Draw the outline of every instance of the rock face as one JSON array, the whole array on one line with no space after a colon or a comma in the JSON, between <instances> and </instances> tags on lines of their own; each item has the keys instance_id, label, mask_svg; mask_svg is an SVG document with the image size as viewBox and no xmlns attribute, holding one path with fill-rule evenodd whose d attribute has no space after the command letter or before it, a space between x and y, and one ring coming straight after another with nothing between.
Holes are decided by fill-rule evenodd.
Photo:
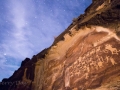
<instances>
[{"instance_id":1,"label":"rock face","mask_svg":"<svg viewBox=\"0 0 120 90\"><path fill-rule=\"evenodd\" d=\"M74 21L66 30L57 37L52 46L44 50L38 54L34 56L31 60L27 58L22 62L21 66L11 77L7 79L3 79L3 80L0 85L0 90L120 90L120 35L120 1L118 0L93 0L93 3L85 10L85 14L81 15L76 19Z\"/></svg>"}]
</instances>

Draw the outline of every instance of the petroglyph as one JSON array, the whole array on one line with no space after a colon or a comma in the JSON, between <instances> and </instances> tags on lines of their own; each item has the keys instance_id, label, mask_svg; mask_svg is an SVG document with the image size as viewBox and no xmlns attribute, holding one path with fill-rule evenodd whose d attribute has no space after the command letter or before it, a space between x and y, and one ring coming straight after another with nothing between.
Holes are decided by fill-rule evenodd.
<instances>
[{"instance_id":1,"label":"petroglyph","mask_svg":"<svg viewBox=\"0 0 120 90\"><path fill-rule=\"evenodd\" d=\"M75 75L79 76L80 74L79 70L78 72L75 73Z\"/></svg>"},{"instance_id":2,"label":"petroglyph","mask_svg":"<svg viewBox=\"0 0 120 90\"><path fill-rule=\"evenodd\" d=\"M113 65L117 64L113 58L111 57L110 56L110 60L112 64Z\"/></svg>"},{"instance_id":3,"label":"petroglyph","mask_svg":"<svg viewBox=\"0 0 120 90\"><path fill-rule=\"evenodd\" d=\"M92 51L91 49L90 55L91 55L95 53L95 49L93 49Z\"/></svg>"},{"instance_id":4,"label":"petroglyph","mask_svg":"<svg viewBox=\"0 0 120 90\"><path fill-rule=\"evenodd\" d=\"M98 64L97 66L96 64L95 69L98 70L99 68Z\"/></svg>"},{"instance_id":5,"label":"petroglyph","mask_svg":"<svg viewBox=\"0 0 120 90\"><path fill-rule=\"evenodd\" d=\"M101 57L100 57L102 62L104 62L102 55Z\"/></svg>"},{"instance_id":6,"label":"petroglyph","mask_svg":"<svg viewBox=\"0 0 120 90\"><path fill-rule=\"evenodd\" d=\"M109 60L109 56L106 56L107 64Z\"/></svg>"},{"instance_id":7,"label":"petroglyph","mask_svg":"<svg viewBox=\"0 0 120 90\"><path fill-rule=\"evenodd\" d=\"M93 61L91 61L90 64L90 66L95 66L95 62Z\"/></svg>"},{"instance_id":8,"label":"petroglyph","mask_svg":"<svg viewBox=\"0 0 120 90\"><path fill-rule=\"evenodd\" d=\"M102 46L98 46L97 48L96 46L96 52L99 52L100 51L100 47Z\"/></svg>"},{"instance_id":9,"label":"petroglyph","mask_svg":"<svg viewBox=\"0 0 120 90\"><path fill-rule=\"evenodd\" d=\"M113 65L117 64L115 60L111 57L110 56L106 56L107 63L110 61L112 64Z\"/></svg>"},{"instance_id":10,"label":"petroglyph","mask_svg":"<svg viewBox=\"0 0 120 90\"><path fill-rule=\"evenodd\" d=\"M78 59L79 63L81 62L82 58L83 57L79 57Z\"/></svg>"},{"instance_id":11,"label":"petroglyph","mask_svg":"<svg viewBox=\"0 0 120 90\"><path fill-rule=\"evenodd\" d=\"M101 69L103 66L103 62L99 61L98 64L98 65Z\"/></svg>"},{"instance_id":12,"label":"petroglyph","mask_svg":"<svg viewBox=\"0 0 120 90\"><path fill-rule=\"evenodd\" d=\"M87 72L85 75L85 79L88 79L89 78L89 74Z\"/></svg>"},{"instance_id":13,"label":"petroglyph","mask_svg":"<svg viewBox=\"0 0 120 90\"><path fill-rule=\"evenodd\" d=\"M112 45L108 44L106 44L105 47L105 49L111 51L112 54L117 54L118 55L119 50L117 50L117 49L112 47Z\"/></svg>"},{"instance_id":14,"label":"petroglyph","mask_svg":"<svg viewBox=\"0 0 120 90\"><path fill-rule=\"evenodd\" d=\"M100 61L101 61L99 56L97 54L96 56L99 62Z\"/></svg>"},{"instance_id":15,"label":"petroglyph","mask_svg":"<svg viewBox=\"0 0 120 90\"><path fill-rule=\"evenodd\" d=\"M69 79L74 79L74 77L80 77L82 73L84 75L85 79L88 79L89 77L89 73L93 72L94 70L98 70L103 68L105 66L103 65L108 65L109 61L112 65L118 64L117 63L113 57L114 56L108 56L108 54L105 56L101 53L106 53L106 52L108 53L109 51L113 54L119 55L118 54L120 53L118 53L120 50L119 50L111 45L109 44L105 44L107 45L103 45L95 47L91 49L88 50L90 51L80 54L80 55L77 60L73 61L75 62L71 64L69 68L69 76L66 81L67 84L65 85L68 86L69 86L69 83L67 81L69 81Z\"/></svg>"},{"instance_id":16,"label":"petroglyph","mask_svg":"<svg viewBox=\"0 0 120 90\"><path fill-rule=\"evenodd\" d=\"M76 61L74 63L75 66L79 63L76 59Z\"/></svg>"},{"instance_id":17,"label":"petroglyph","mask_svg":"<svg viewBox=\"0 0 120 90\"><path fill-rule=\"evenodd\" d=\"M70 72L70 77L73 77L74 75L74 73L72 72Z\"/></svg>"}]
</instances>

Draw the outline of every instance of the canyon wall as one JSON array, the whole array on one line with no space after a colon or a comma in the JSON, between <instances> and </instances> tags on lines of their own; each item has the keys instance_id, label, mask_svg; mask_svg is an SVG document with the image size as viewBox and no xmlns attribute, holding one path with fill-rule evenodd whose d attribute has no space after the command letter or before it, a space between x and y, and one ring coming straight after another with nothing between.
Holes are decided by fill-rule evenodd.
<instances>
[{"instance_id":1,"label":"canyon wall","mask_svg":"<svg viewBox=\"0 0 120 90\"><path fill-rule=\"evenodd\" d=\"M73 21L73 23L62 33L58 36L50 47L45 49L41 52L36 55L34 55L32 59L27 58L22 62L21 66L11 77L7 79L3 79L3 80L0 85L0 90L119 90L120 88L120 33L120 1L118 0L93 0L93 3L85 10L85 14L81 15Z\"/></svg>"}]
</instances>

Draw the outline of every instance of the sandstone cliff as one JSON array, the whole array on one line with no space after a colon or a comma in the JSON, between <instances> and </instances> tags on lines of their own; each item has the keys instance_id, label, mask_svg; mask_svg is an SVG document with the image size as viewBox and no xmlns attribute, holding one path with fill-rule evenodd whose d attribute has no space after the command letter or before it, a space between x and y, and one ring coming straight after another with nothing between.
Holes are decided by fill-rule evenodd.
<instances>
[{"instance_id":1,"label":"sandstone cliff","mask_svg":"<svg viewBox=\"0 0 120 90\"><path fill-rule=\"evenodd\" d=\"M120 90L120 35L120 1L118 0L93 0L93 3L85 10L85 14L81 15L73 21L73 23L62 33L57 37L53 44L53 45L34 56L31 60L27 58L22 62L21 66L11 77L7 79L3 79L3 80L0 85L0 90Z\"/></svg>"}]
</instances>

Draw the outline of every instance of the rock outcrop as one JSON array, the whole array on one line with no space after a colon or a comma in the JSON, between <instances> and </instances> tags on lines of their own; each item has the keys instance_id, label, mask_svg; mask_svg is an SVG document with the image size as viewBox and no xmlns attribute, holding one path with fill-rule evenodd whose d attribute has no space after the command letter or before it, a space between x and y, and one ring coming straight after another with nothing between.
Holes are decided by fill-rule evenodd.
<instances>
[{"instance_id":1,"label":"rock outcrop","mask_svg":"<svg viewBox=\"0 0 120 90\"><path fill-rule=\"evenodd\" d=\"M53 45L34 56L31 60L27 58L22 62L21 66L11 77L7 79L3 79L3 80L0 85L0 90L120 90L120 35L120 1L118 0L93 0L93 3L85 10L85 14L81 15L76 19L74 21L67 29L56 38L53 44Z\"/></svg>"}]
</instances>

